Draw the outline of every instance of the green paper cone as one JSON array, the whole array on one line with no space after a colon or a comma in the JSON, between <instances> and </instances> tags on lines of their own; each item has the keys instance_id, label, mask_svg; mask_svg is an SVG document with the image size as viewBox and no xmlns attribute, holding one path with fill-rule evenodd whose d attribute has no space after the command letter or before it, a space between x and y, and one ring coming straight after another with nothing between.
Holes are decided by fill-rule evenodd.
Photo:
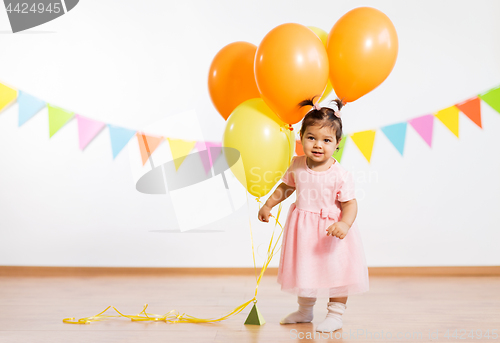
<instances>
[{"instance_id":1,"label":"green paper cone","mask_svg":"<svg viewBox=\"0 0 500 343\"><path fill-rule=\"evenodd\" d=\"M248 316L244 324L247 325L261 325L265 324L265 321L261 314L256 305L256 303L254 303L253 307Z\"/></svg>"}]
</instances>

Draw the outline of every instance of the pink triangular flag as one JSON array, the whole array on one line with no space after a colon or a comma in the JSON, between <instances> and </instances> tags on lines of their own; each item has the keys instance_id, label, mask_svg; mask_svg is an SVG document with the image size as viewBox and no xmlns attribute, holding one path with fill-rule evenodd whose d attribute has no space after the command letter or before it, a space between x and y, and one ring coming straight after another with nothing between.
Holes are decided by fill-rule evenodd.
<instances>
[{"instance_id":1,"label":"pink triangular flag","mask_svg":"<svg viewBox=\"0 0 500 343\"><path fill-rule=\"evenodd\" d=\"M207 147L208 152L209 151L210 161L211 167L213 164L218 158L222 151L222 142L205 142Z\"/></svg>"},{"instance_id":2,"label":"pink triangular flag","mask_svg":"<svg viewBox=\"0 0 500 343\"><path fill-rule=\"evenodd\" d=\"M432 141L433 125L434 119L434 115L430 114L426 115L412 119L408 121L411 125L431 148Z\"/></svg>"},{"instance_id":3,"label":"pink triangular flag","mask_svg":"<svg viewBox=\"0 0 500 343\"><path fill-rule=\"evenodd\" d=\"M195 146L198 151L201 152L207 150L208 154L199 154L204 167L206 174L210 171L213 165L214 161L216 161L220 154L222 149L215 149L213 148L221 147L222 143L218 142L218 143L214 142L202 141L198 141Z\"/></svg>"},{"instance_id":4,"label":"pink triangular flag","mask_svg":"<svg viewBox=\"0 0 500 343\"><path fill-rule=\"evenodd\" d=\"M78 122L79 144L80 150L84 150L85 148L92 140L104 127L105 123L90 119L77 114L76 113L77 124Z\"/></svg>"},{"instance_id":5,"label":"pink triangular flag","mask_svg":"<svg viewBox=\"0 0 500 343\"><path fill-rule=\"evenodd\" d=\"M210 170L211 168L211 160L208 152L204 153L205 150L207 150L206 145L204 141L197 141L194 147L198 150L199 154L201 160L206 173L207 175Z\"/></svg>"}]
</instances>

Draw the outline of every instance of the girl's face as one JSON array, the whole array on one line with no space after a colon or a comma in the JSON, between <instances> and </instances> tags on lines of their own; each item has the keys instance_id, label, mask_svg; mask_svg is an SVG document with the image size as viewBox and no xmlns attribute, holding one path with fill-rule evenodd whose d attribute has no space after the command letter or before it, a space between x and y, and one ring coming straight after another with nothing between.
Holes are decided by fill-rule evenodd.
<instances>
[{"instance_id":1,"label":"girl's face","mask_svg":"<svg viewBox=\"0 0 500 343\"><path fill-rule=\"evenodd\" d=\"M337 142L334 130L328 127L324 127L320 128L320 125L316 125L312 126L308 126L303 135L301 140L304 153L311 163L315 165L321 165L327 162L331 157L337 148L340 142Z\"/></svg>"}]
</instances>

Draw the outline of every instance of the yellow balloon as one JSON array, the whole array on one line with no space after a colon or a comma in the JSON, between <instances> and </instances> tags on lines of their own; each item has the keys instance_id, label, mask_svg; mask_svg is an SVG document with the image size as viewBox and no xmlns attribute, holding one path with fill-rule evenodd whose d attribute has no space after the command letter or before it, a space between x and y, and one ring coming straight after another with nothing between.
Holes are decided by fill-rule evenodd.
<instances>
[{"instance_id":1,"label":"yellow balloon","mask_svg":"<svg viewBox=\"0 0 500 343\"><path fill-rule=\"evenodd\" d=\"M307 27L314 32L320 39L325 47L326 49L327 45L328 37L328 33L325 31L319 28L311 26ZM328 82L326 87L319 101L320 102L321 102L332 92L333 88L330 79L328 79Z\"/></svg>"},{"instance_id":2,"label":"yellow balloon","mask_svg":"<svg viewBox=\"0 0 500 343\"><path fill-rule=\"evenodd\" d=\"M312 26L308 26L308 28L314 32L320 39L325 47L326 47L327 42L328 38L328 33L325 31L319 28Z\"/></svg>"},{"instance_id":3,"label":"yellow balloon","mask_svg":"<svg viewBox=\"0 0 500 343\"><path fill-rule=\"evenodd\" d=\"M227 120L223 138L223 146L236 149L240 152L242 164L229 163L232 172L250 194L259 197L266 195L281 178L289 166L293 155L295 140L293 131L289 130L287 125L275 114L271 110L260 97L245 101L235 108Z\"/></svg>"}]
</instances>

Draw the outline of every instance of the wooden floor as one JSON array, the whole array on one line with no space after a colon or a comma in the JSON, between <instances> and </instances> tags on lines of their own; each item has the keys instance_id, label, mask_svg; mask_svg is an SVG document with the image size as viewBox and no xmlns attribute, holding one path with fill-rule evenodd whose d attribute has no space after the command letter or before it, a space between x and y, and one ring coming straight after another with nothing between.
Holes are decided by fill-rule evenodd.
<instances>
[{"instance_id":1,"label":"wooden floor","mask_svg":"<svg viewBox=\"0 0 500 343\"><path fill-rule=\"evenodd\" d=\"M500 342L500 276L471 277L407 276L370 276L370 292L349 297L344 318L344 328L330 335L317 333L313 340L314 328L326 315L326 299L319 298L314 311L315 317L312 324L279 325L280 318L297 308L296 297L281 291L274 275L265 276L259 287L258 307L267 323L261 326L244 325L250 305L239 314L222 322L198 324L184 323L167 324L163 322L133 322L125 317L83 325L64 324L61 319L69 317L81 318L96 315L111 304L124 314L135 315L142 311L143 305L149 303L148 313L164 314L173 309L200 318L221 317L239 305L252 298L255 290L255 277L244 275L211 275L135 276L38 277L0 276L0 342L149 342L290 342L299 341L316 342L339 341L348 342L401 341L429 341L440 342L477 341ZM478 339L479 329L484 336L488 329L490 338ZM111 309L106 314L115 315L115 311Z\"/></svg>"}]
</instances>

